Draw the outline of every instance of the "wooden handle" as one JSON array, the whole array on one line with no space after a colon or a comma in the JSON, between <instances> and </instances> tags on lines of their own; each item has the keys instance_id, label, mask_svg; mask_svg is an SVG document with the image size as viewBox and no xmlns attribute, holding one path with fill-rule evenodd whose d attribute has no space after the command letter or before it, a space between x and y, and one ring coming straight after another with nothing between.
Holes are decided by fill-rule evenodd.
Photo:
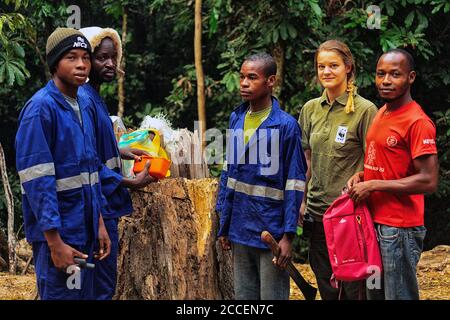
<instances>
[{"instance_id":1,"label":"wooden handle","mask_svg":"<svg viewBox=\"0 0 450 320\"><path fill-rule=\"evenodd\" d=\"M287 266L287 270L290 276L294 281L297 285L304 296L306 300L315 300L316 292L317 294L317 289L313 287L306 281L295 267L290 260ZM278 256L280 249L278 243L268 231L263 231L261 234L261 240L269 246L274 256Z\"/></svg>"},{"instance_id":2,"label":"wooden handle","mask_svg":"<svg viewBox=\"0 0 450 320\"><path fill-rule=\"evenodd\" d=\"M261 238L263 242L267 244L270 248L274 256L277 256L279 252L280 248L279 248L278 244L271 234L267 231L263 231L261 235Z\"/></svg>"}]
</instances>

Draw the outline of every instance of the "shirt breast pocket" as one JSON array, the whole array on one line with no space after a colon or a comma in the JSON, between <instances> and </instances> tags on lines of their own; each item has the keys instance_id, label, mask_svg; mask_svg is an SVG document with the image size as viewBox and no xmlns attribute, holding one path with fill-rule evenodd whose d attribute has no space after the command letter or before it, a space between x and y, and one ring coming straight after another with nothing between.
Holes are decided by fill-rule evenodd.
<instances>
[{"instance_id":1,"label":"shirt breast pocket","mask_svg":"<svg viewBox=\"0 0 450 320\"><path fill-rule=\"evenodd\" d=\"M337 131L331 147L331 151L335 157L341 158L344 157L359 157L361 153L363 153L362 141L359 140L359 139L354 133L347 130L339 130L340 126Z\"/></svg>"},{"instance_id":2,"label":"shirt breast pocket","mask_svg":"<svg viewBox=\"0 0 450 320\"><path fill-rule=\"evenodd\" d=\"M356 137L352 135L348 131L346 138L345 143L342 143L334 141L332 143L331 150L333 161L337 171L343 174L351 170L359 170L360 168L358 166L363 163L361 162L364 157L364 154L362 142Z\"/></svg>"}]
</instances>

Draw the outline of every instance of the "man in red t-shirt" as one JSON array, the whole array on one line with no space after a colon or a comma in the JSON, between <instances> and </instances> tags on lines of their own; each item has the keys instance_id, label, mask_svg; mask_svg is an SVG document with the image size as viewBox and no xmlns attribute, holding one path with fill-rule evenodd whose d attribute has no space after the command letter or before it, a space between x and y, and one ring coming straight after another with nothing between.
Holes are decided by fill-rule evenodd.
<instances>
[{"instance_id":1,"label":"man in red t-shirt","mask_svg":"<svg viewBox=\"0 0 450 320\"><path fill-rule=\"evenodd\" d=\"M434 124L415 101L411 97L410 88L416 77L413 58L408 52L400 49L393 49L382 55L378 60L376 72L376 84L379 94L386 103L378 112L366 136L366 150L364 170L354 175L348 182L349 194L356 203L367 198L380 241L380 249L383 262L384 298L388 300L407 299L419 299L419 293L416 274L416 267L422 251L426 230L424 226L424 193L435 192L438 181L438 166L437 151L435 142L436 132ZM368 298L374 297L374 290L368 290Z\"/></svg>"}]
</instances>

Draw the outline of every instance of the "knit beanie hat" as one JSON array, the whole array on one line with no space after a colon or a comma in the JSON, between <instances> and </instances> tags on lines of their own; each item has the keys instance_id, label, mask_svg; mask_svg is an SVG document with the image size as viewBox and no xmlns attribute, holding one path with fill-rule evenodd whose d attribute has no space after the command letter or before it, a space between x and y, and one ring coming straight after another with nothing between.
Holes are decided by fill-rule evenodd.
<instances>
[{"instance_id":1,"label":"knit beanie hat","mask_svg":"<svg viewBox=\"0 0 450 320\"><path fill-rule=\"evenodd\" d=\"M46 47L46 55L47 63L51 71L55 67L63 55L68 51L74 49L82 49L87 50L91 55L91 47L89 42L85 36L79 31L75 29L71 28L58 28L48 37Z\"/></svg>"},{"instance_id":2,"label":"knit beanie hat","mask_svg":"<svg viewBox=\"0 0 450 320\"><path fill-rule=\"evenodd\" d=\"M95 26L79 29L89 41L93 52L101 43L103 39L108 38L112 39L115 48L117 52L117 71L121 73L124 72L120 69L120 65L122 57L122 46L121 39L117 31L111 28L103 28Z\"/></svg>"}]
</instances>

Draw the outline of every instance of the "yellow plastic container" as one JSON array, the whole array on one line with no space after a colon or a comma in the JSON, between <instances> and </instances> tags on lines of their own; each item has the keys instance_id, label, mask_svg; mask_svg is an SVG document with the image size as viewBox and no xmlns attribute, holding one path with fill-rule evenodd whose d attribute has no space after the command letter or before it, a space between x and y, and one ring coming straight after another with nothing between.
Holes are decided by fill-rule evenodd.
<instances>
[{"instance_id":1,"label":"yellow plastic container","mask_svg":"<svg viewBox=\"0 0 450 320\"><path fill-rule=\"evenodd\" d=\"M135 160L133 170L137 174L143 170L148 159L150 161L149 174L154 177L160 179L165 178L170 167L171 161L164 158L160 158L148 156L140 156L141 160Z\"/></svg>"}]
</instances>

